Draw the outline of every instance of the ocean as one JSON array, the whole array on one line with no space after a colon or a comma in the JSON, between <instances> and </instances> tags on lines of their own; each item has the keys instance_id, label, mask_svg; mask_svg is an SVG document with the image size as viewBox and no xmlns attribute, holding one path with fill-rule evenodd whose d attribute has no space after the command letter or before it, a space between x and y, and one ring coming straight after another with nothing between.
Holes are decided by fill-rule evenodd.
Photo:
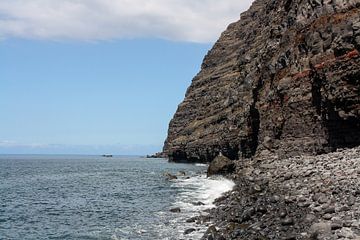
<instances>
[{"instance_id":1,"label":"ocean","mask_svg":"<svg viewBox=\"0 0 360 240\"><path fill-rule=\"evenodd\" d=\"M163 159L149 159L138 157L115 156L111 158L106 158L99 156L41 155L0 155L0 240L37 239L107 239L112 240L125 239L200 239L207 227L185 222L188 218L200 215L206 215L206 209L214 207L213 201L224 192L232 189L234 183L223 178L205 178L206 165L197 164L180 164L170 163ZM178 179L170 181L165 178L164 173L179 174ZM184 230L195 227L195 232L184 236ZM180 213L170 213L170 209L178 207L182 209ZM196 206L199 201L205 205ZM178 173L186 172L185 177Z\"/></svg>"}]
</instances>

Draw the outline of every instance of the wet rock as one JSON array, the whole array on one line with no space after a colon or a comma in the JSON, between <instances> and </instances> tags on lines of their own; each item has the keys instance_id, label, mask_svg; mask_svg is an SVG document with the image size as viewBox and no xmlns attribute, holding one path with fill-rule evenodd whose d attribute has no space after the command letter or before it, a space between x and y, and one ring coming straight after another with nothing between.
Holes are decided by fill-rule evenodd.
<instances>
[{"instance_id":1,"label":"wet rock","mask_svg":"<svg viewBox=\"0 0 360 240\"><path fill-rule=\"evenodd\" d=\"M197 202L196 202L191 203L195 206L202 206L206 204L200 201Z\"/></svg>"},{"instance_id":2,"label":"wet rock","mask_svg":"<svg viewBox=\"0 0 360 240\"><path fill-rule=\"evenodd\" d=\"M165 178L168 180L174 180L178 179L177 176L173 175L169 173L164 173Z\"/></svg>"},{"instance_id":3,"label":"wet rock","mask_svg":"<svg viewBox=\"0 0 360 240\"><path fill-rule=\"evenodd\" d=\"M187 235L197 230L193 228L188 228L190 229L186 229L184 232L184 235Z\"/></svg>"},{"instance_id":4,"label":"wet rock","mask_svg":"<svg viewBox=\"0 0 360 240\"><path fill-rule=\"evenodd\" d=\"M187 223L191 223L195 222L199 219L196 215L195 217L192 217L186 220Z\"/></svg>"},{"instance_id":5,"label":"wet rock","mask_svg":"<svg viewBox=\"0 0 360 240\"><path fill-rule=\"evenodd\" d=\"M170 209L170 212L176 213L180 213L181 211L182 210L178 207Z\"/></svg>"},{"instance_id":6,"label":"wet rock","mask_svg":"<svg viewBox=\"0 0 360 240\"><path fill-rule=\"evenodd\" d=\"M179 171L178 174L180 176L186 176L186 173L183 171Z\"/></svg>"}]
</instances>

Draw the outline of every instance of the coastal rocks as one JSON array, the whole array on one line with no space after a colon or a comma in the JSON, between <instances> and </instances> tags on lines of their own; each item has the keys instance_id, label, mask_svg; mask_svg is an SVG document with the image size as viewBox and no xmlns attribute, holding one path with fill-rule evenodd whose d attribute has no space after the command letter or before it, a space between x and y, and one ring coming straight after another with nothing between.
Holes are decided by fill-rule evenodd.
<instances>
[{"instance_id":1,"label":"coastal rocks","mask_svg":"<svg viewBox=\"0 0 360 240\"><path fill-rule=\"evenodd\" d=\"M350 149L346 149L331 153L315 156L298 156L283 159L275 155L259 158L255 161L243 160L235 161L236 171L232 176L237 183L232 192L227 193L216 201L217 208L210 210L210 219L215 224L216 234L226 239L246 239L250 240L261 239L292 239L303 240L316 239L320 240L351 239L360 239L360 196L357 192L360 187L360 147Z\"/></svg>"},{"instance_id":2,"label":"coastal rocks","mask_svg":"<svg viewBox=\"0 0 360 240\"><path fill-rule=\"evenodd\" d=\"M152 155L147 155L146 158L167 158L167 155L162 152L157 152L159 153L156 153Z\"/></svg>"},{"instance_id":3,"label":"coastal rocks","mask_svg":"<svg viewBox=\"0 0 360 240\"><path fill-rule=\"evenodd\" d=\"M167 180L171 181L169 180L174 180L178 179L178 177L172 174L168 173L164 173L164 176Z\"/></svg>"},{"instance_id":4,"label":"coastal rocks","mask_svg":"<svg viewBox=\"0 0 360 240\"><path fill-rule=\"evenodd\" d=\"M169 161L210 162L221 152L231 160L256 157L260 155L278 154L280 158L296 156L303 154L314 155L334 151L339 148L358 146L360 142L360 0L317 1L309 0L256 0L248 11L243 13L240 20L230 25L206 56L199 73L193 80L186 93L185 99L179 106L169 125L168 135L163 150L169 157Z\"/></svg>"},{"instance_id":5,"label":"coastal rocks","mask_svg":"<svg viewBox=\"0 0 360 240\"><path fill-rule=\"evenodd\" d=\"M210 164L207 171L207 176L218 175L230 174L230 173L234 172L235 168L235 166L234 162L229 159L221 154L215 158Z\"/></svg>"},{"instance_id":6,"label":"coastal rocks","mask_svg":"<svg viewBox=\"0 0 360 240\"><path fill-rule=\"evenodd\" d=\"M225 238L219 234L215 226L210 226L204 235L201 239L202 240L225 240Z\"/></svg>"}]
</instances>

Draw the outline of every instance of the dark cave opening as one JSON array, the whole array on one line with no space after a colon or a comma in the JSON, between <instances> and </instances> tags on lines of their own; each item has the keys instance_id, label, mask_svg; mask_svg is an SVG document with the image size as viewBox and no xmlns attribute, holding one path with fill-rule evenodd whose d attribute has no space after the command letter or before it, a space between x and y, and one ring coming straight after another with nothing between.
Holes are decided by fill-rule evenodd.
<instances>
[{"instance_id":1,"label":"dark cave opening","mask_svg":"<svg viewBox=\"0 0 360 240\"><path fill-rule=\"evenodd\" d=\"M326 104L327 114L327 118L325 124L328 131L328 138L330 147L334 150L341 148L349 148L354 147L360 145L360 122L359 118L355 116L351 116L344 118L345 117L340 117L339 112L335 110L337 108L332 104L328 103Z\"/></svg>"}]
</instances>

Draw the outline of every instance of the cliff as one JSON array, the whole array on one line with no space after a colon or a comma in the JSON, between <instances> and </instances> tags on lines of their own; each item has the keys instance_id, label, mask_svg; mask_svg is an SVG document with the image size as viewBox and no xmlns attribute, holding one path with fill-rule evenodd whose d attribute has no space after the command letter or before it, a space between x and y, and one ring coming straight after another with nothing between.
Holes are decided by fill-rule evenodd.
<instances>
[{"instance_id":1,"label":"cliff","mask_svg":"<svg viewBox=\"0 0 360 240\"><path fill-rule=\"evenodd\" d=\"M164 151L172 161L195 161L206 162L211 161L221 152L231 159L246 158L274 153L286 157L301 154L317 154L329 152L338 148L358 146L360 142L360 0L256 0L248 11L242 13L240 21L230 24L206 56L199 73L193 80L186 93L185 99L179 106L169 126L168 136L165 142Z\"/></svg>"}]
</instances>

